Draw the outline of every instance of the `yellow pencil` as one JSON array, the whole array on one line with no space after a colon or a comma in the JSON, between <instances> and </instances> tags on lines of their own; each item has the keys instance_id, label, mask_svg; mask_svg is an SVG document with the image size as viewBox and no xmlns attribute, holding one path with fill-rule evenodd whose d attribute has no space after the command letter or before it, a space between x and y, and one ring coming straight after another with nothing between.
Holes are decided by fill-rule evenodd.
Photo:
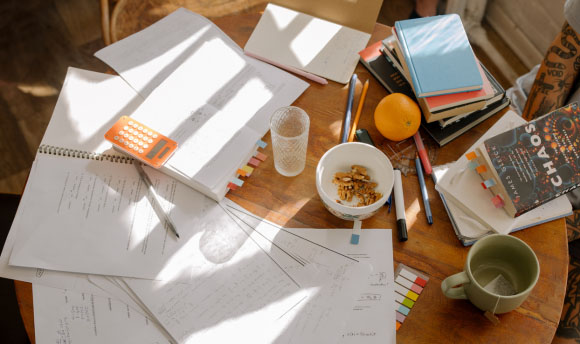
<instances>
[{"instance_id":1,"label":"yellow pencil","mask_svg":"<svg viewBox=\"0 0 580 344\"><path fill-rule=\"evenodd\" d=\"M369 80L367 79L368 80L364 83L362 93L359 102L357 110L348 139L348 142L353 142L354 137L357 127L358 121L359 121L362 110L366 96L367 91L369 86Z\"/></svg>"}]
</instances>

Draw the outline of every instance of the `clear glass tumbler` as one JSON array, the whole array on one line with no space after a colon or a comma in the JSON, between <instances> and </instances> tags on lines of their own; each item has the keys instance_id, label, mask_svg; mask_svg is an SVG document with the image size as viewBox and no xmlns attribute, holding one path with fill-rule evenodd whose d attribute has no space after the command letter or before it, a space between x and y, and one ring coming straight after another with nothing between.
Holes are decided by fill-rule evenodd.
<instances>
[{"instance_id":1,"label":"clear glass tumbler","mask_svg":"<svg viewBox=\"0 0 580 344\"><path fill-rule=\"evenodd\" d=\"M297 107L290 106L277 109L271 117L270 126L275 167L279 174L290 177L298 175L304 170L305 164L310 120L305 111Z\"/></svg>"}]
</instances>

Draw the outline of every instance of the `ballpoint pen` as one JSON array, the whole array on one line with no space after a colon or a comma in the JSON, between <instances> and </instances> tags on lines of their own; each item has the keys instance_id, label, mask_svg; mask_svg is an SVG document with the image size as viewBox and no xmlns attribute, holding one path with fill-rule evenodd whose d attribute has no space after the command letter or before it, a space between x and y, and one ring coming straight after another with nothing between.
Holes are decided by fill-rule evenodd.
<instances>
[{"instance_id":1,"label":"ballpoint pen","mask_svg":"<svg viewBox=\"0 0 580 344\"><path fill-rule=\"evenodd\" d=\"M148 176L142 167L140 162L134 160L133 164L137 170L141 179L145 184L147 188L147 196L150 203L156 214L163 223L167 227L174 233L177 238L179 238L179 235L175 227L167 214L163 209L158 199L152 183Z\"/></svg>"},{"instance_id":2,"label":"ballpoint pen","mask_svg":"<svg viewBox=\"0 0 580 344\"><path fill-rule=\"evenodd\" d=\"M432 215L430 207L429 199L423 174L421 165L421 161L416 152L415 161L416 169L421 191L427 219L427 222L431 225L433 221Z\"/></svg>"},{"instance_id":3,"label":"ballpoint pen","mask_svg":"<svg viewBox=\"0 0 580 344\"><path fill-rule=\"evenodd\" d=\"M348 97L343 126L343 132L341 140L341 144L347 142L350 131L351 117L353 100L354 96L356 83L357 79L357 75L353 74L350 81L349 86Z\"/></svg>"}]
</instances>

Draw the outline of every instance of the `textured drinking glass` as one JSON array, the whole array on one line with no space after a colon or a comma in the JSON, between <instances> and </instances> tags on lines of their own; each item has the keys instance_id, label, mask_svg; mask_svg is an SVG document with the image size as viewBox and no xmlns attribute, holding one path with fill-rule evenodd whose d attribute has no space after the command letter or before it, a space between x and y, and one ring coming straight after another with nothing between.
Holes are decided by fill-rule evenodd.
<instances>
[{"instance_id":1,"label":"textured drinking glass","mask_svg":"<svg viewBox=\"0 0 580 344\"><path fill-rule=\"evenodd\" d=\"M305 166L306 153L308 141L309 122L309 118L305 111L297 107L290 106L281 108L275 111L271 119L270 126L275 167L278 172L283 175L288 177L295 176L301 173Z\"/></svg>"}]
</instances>

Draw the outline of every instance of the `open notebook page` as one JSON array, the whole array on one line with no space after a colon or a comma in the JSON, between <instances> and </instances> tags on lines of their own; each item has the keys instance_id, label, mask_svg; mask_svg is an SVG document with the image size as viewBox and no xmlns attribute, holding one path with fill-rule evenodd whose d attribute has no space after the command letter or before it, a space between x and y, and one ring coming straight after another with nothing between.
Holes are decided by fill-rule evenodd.
<instances>
[{"instance_id":1,"label":"open notebook page","mask_svg":"<svg viewBox=\"0 0 580 344\"><path fill-rule=\"evenodd\" d=\"M493 194L481 186L482 180L477 172L468 168L468 161L464 153L449 169L449 170L437 184L436 189L441 192L457 206L462 207L463 211L476 219L487 227L501 234L507 234L516 228L540 222L544 220L562 216L572 211L570 203L565 195L557 198L516 218L512 218L501 208L496 208L491 201ZM525 123L524 119L512 111L508 111L474 144L466 152L472 151L486 139L510 129Z\"/></svg>"},{"instance_id":2,"label":"open notebook page","mask_svg":"<svg viewBox=\"0 0 580 344\"><path fill-rule=\"evenodd\" d=\"M143 101L138 95L121 77L79 69L69 68L50 121L44 135L41 144L81 151L113 154L111 147L102 137L118 116L134 110ZM28 239L37 228L17 225L21 218L30 217L30 212L25 209L19 210L9 233L0 257L0 276L2 277L60 288L82 290L98 294L100 291L87 282L86 274L80 273L70 273L40 269L19 267L7 265L15 243ZM28 202L27 198L36 197L25 190L21 203L22 208ZM32 173L36 173L37 165L35 161L31 169Z\"/></svg>"},{"instance_id":3,"label":"open notebook page","mask_svg":"<svg viewBox=\"0 0 580 344\"><path fill-rule=\"evenodd\" d=\"M35 228L31 235L16 244L9 259L11 265L66 271L174 281L191 282L200 274L211 272L223 266L212 261L203 250L212 248L207 233L218 228L238 228L237 224L226 215L216 202L153 169L144 167L154 184L163 206L169 214L182 238L178 239L160 223L145 195L146 190L134 167L127 163L64 157L45 154L37 154L37 167L30 176L27 191L31 196L20 210L35 216L24 216L16 225L25 228ZM243 247L252 244L242 237L230 238Z\"/></svg>"},{"instance_id":4,"label":"open notebook page","mask_svg":"<svg viewBox=\"0 0 580 344\"><path fill-rule=\"evenodd\" d=\"M347 83L353 72L359 60L358 52L365 48L371 35L368 33L356 30L273 4L269 3L244 48L245 51L280 64L292 67L342 83Z\"/></svg>"}]
</instances>

